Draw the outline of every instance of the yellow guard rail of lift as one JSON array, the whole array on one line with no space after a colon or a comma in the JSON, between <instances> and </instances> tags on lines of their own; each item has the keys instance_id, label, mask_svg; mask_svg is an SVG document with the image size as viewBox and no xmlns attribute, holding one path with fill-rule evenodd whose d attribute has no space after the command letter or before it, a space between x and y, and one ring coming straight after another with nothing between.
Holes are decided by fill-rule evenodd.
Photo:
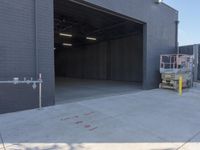
<instances>
[{"instance_id":1,"label":"yellow guard rail of lift","mask_svg":"<svg viewBox=\"0 0 200 150\"><path fill-rule=\"evenodd\" d=\"M182 96L183 83L183 78L181 74L179 77L179 95Z\"/></svg>"}]
</instances>

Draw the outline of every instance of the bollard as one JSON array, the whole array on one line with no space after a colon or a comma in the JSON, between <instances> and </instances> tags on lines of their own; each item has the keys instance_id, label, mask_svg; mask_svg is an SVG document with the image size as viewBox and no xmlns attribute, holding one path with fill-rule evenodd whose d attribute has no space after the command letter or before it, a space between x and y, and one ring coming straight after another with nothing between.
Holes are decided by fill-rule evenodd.
<instances>
[{"instance_id":1,"label":"bollard","mask_svg":"<svg viewBox=\"0 0 200 150\"><path fill-rule=\"evenodd\" d=\"M183 83L183 78L181 74L179 77L179 95L182 96Z\"/></svg>"}]
</instances>

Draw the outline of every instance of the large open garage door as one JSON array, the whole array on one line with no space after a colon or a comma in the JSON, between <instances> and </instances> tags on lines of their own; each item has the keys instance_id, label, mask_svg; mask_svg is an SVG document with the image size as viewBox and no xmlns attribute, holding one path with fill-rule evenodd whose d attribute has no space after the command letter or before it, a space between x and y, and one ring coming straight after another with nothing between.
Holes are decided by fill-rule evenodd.
<instances>
[{"instance_id":1,"label":"large open garage door","mask_svg":"<svg viewBox=\"0 0 200 150\"><path fill-rule=\"evenodd\" d=\"M66 0L55 0L54 3L55 39L55 65L56 87L56 103L70 102L87 99L105 96L137 91L142 89L143 71L143 25L139 23L115 15L91 8Z\"/></svg>"}]
</instances>

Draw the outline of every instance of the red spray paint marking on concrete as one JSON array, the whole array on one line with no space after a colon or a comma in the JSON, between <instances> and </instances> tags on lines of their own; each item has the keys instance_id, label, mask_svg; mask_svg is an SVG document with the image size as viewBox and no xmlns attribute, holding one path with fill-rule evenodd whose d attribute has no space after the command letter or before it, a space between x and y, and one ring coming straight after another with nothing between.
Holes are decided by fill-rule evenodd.
<instances>
[{"instance_id":1,"label":"red spray paint marking on concrete","mask_svg":"<svg viewBox=\"0 0 200 150\"><path fill-rule=\"evenodd\" d=\"M86 125L83 127L88 128L92 127L90 126L92 125Z\"/></svg>"},{"instance_id":2,"label":"red spray paint marking on concrete","mask_svg":"<svg viewBox=\"0 0 200 150\"><path fill-rule=\"evenodd\" d=\"M96 112L90 112L88 113L83 114L87 116L94 114Z\"/></svg>"},{"instance_id":3,"label":"red spray paint marking on concrete","mask_svg":"<svg viewBox=\"0 0 200 150\"><path fill-rule=\"evenodd\" d=\"M72 118L79 118L79 116L75 116Z\"/></svg>"},{"instance_id":4,"label":"red spray paint marking on concrete","mask_svg":"<svg viewBox=\"0 0 200 150\"><path fill-rule=\"evenodd\" d=\"M97 129L99 127L95 127L91 129L89 129L89 131L93 131Z\"/></svg>"},{"instance_id":5,"label":"red spray paint marking on concrete","mask_svg":"<svg viewBox=\"0 0 200 150\"><path fill-rule=\"evenodd\" d=\"M75 122L75 124L80 124L84 122L82 121L79 121Z\"/></svg>"},{"instance_id":6,"label":"red spray paint marking on concrete","mask_svg":"<svg viewBox=\"0 0 200 150\"><path fill-rule=\"evenodd\" d=\"M69 117L65 118L60 119L63 120L61 121L72 119Z\"/></svg>"}]
</instances>

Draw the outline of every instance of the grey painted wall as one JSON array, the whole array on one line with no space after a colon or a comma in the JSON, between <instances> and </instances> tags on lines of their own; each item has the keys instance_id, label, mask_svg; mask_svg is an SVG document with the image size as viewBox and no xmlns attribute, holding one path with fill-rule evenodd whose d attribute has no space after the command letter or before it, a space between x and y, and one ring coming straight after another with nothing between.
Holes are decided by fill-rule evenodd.
<instances>
[{"instance_id":1,"label":"grey painted wall","mask_svg":"<svg viewBox=\"0 0 200 150\"><path fill-rule=\"evenodd\" d=\"M110 80L131 81L142 82L143 60L142 61L143 53L143 42L141 34L140 36L136 36L128 37L120 39L103 42L96 44L82 47L78 48L62 49L61 52L58 48L56 51L56 74L67 77L81 78L96 79Z\"/></svg>"},{"instance_id":2,"label":"grey painted wall","mask_svg":"<svg viewBox=\"0 0 200 150\"><path fill-rule=\"evenodd\" d=\"M44 81L43 92L44 90L42 98L44 107L45 106L54 104L54 86L53 49L53 1L51 0L7 0L1 0L0 9L0 67L0 80L12 80L13 77L18 77L22 79L25 77L29 78L31 77L36 78L36 74L37 76L40 71L42 73ZM37 90L32 89L31 85L4 85L0 84L0 113L2 113L38 107L38 95ZM36 62L37 59L38 65Z\"/></svg>"},{"instance_id":3,"label":"grey painted wall","mask_svg":"<svg viewBox=\"0 0 200 150\"><path fill-rule=\"evenodd\" d=\"M25 77L36 77L39 72L43 74L44 83L42 100L43 98L43 106L52 105L54 104L54 74L53 29L53 0L1 0L0 11L0 59L0 79L3 80L9 79L17 76L21 78ZM87 2L127 16L144 22L146 28L144 44L144 69L143 67L144 75L144 88L147 89L158 87L159 80L160 76L159 71L159 55L163 53L174 53L176 45L176 28L175 21L178 20L178 15L176 11L163 4L158 5L154 3L154 0L126 0L126 2L123 0L88 0L82 1L76 0L76 2ZM0 85L0 113L33 108L37 107L37 93L28 86L26 85L21 85L17 88L12 85Z\"/></svg>"}]
</instances>

